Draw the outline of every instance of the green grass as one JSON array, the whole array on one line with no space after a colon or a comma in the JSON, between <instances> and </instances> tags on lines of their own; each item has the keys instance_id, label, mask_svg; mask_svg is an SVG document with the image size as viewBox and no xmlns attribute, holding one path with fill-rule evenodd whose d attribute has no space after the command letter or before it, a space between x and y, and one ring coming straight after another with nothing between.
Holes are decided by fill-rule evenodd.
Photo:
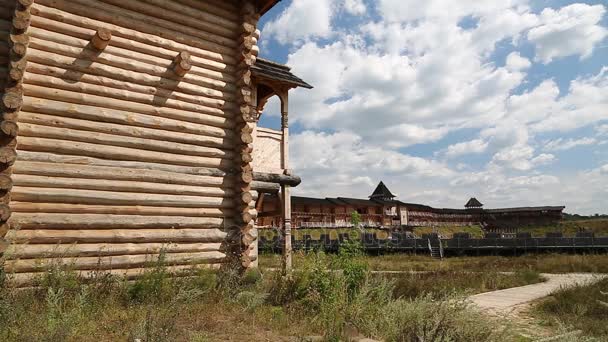
<instances>
[{"instance_id":1,"label":"green grass","mask_svg":"<svg viewBox=\"0 0 608 342\"><path fill-rule=\"evenodd\" d=\"M608 340L608 279L604 279L596 283L589 285L579 286L558 290L549 297L543 300L535 307L534 314L550 326L554 327L567 326L581 330L586 334L599 338L603 341Z\"/></svg>"},{"instance_id":2,"label":"green grass","mask_svg":"<svg viewBox=\"0 0 608 342\"><path fill-rule=\"evenodd\" d=\"M355 248L341 251L340 255L312 254L300 257L298 268L288 277L282 277L279 272L262 273L254 271L241 275L228 268L224 271L194 270L184 274L170 274L161 262L137 280L130 282L100 273L86 281L68 269L51 269L39 282L39 287L32 290L17 290L0 281L0 341L131 341L136 339L154 341L293 340L303 336L317 335L328 341L348 340L354 334L389 341L416 341L420 335L431 341L516 341L516 337L495 321L470 308L460 295L449 289L434 290L416 277L392 279L370 273L368 264ZM416 286L425 290L411 292Z\"/></svg>"},{"instance_id":3,"label":"green grass","mask_svg":"<svg viewBox=\"0 0 608 342\"><path fill-rule=\"evenodd\" d=\"M449 271L512 272L524 270L529 270L544 273L562 273L579 272L608 273L608 254L579 254L575 255L567 254L539 254L516 256L484 256L450 257L439 260L426 255L398 254L389 254L377 256L361 256L369 265L371 270L400 271ZM259 264L261 268L278 268L281 264L281 256L277 254L261 254ZM299 252L294 254L294 264L296 268L304 258L306 253Z\"/></svg>"}]
</instances>

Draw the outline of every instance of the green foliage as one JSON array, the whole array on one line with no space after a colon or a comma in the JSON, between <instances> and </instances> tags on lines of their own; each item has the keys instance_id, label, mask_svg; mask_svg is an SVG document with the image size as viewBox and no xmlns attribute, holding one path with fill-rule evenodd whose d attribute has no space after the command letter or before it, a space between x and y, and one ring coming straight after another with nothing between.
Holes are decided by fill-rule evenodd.
<instances>
[{"instance_id":1,"label":"green foliage","mask_svg":"<svg viewBox=\"0 0 608 342\"><path fill-rule=\"evenodd\" d=\"M351 214L350 223L355 227L359 227L361 222L361 215L356 211L352 211Z\"/></svg>"},{"instance_id":2,"label":"green foliage","mask_svg":"<svg viewBox=\"0 0 608 342\"><path fill-rule=\"evenodd\" d=\"M126 292L128 301L139 303L159 301L167 300L172 295L172 291L170 279L171 275L166 268L164 264L164 254L161 253L157 261L151 270L145 272L131 284L127 285L127 290Z\"/></svg>"}]
</instances>

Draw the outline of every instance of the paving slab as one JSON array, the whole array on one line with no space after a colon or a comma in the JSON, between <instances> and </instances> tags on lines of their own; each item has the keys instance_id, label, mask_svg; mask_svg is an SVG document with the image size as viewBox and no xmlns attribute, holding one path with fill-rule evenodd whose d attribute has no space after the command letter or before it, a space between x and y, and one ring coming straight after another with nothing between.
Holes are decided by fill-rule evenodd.
<instances>
[{"instance_id":1,"label":"paving slab","mask_svg":"<svg viewBox=\"0 0 608 342\"><path fill-rule=\"evenodd\" d=\"M507 313L519 305L525 304L544 297L561 288L577 285L582 285L594 282L608 276L604 274L579 273L557 274L545 274L540 274L548 280L544 282L518 287L495 291L478 294L469 297L472 303L483 310L498 313Z\"/></svg>"}]
</instances>

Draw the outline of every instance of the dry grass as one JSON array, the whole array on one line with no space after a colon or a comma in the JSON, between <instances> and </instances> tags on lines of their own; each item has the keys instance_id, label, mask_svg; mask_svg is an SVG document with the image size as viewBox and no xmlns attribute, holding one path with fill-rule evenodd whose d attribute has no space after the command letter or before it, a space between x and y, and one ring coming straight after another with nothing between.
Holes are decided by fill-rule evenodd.
<instances>
[{"instance_id":1,"label":"dry grass","mask_svg":"<svg viewBox=\"0 0 608 342\"><path fill-rule=\"evenodd\" d=\"M549 297L543 300L534 308L533 312L535 316L543 320L545 324L551 327L558 327L565 326L584 331L586 335L590 335L599 338L603 341L608 340L608 279L604 279L594 284L573 287L559 290L554 293Z\"/></svg>"}]
</instances>

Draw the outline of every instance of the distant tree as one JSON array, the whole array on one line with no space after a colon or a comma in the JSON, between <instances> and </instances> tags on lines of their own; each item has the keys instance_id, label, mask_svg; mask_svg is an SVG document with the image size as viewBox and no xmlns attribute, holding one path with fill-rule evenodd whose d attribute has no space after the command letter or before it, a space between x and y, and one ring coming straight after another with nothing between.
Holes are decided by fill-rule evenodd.
<instances>
[{"instance_id":1,"label":"distant tree","mask_svg":"<svg viewBox=\"0 0 608 342\"><path fill-rule=\"evenodd\" d=\"M354 227L359 227L359 226L361 222L361 215L356 211L352 211L351 216L350 223L353 224Z\"/></svg>"}]
</instances>

